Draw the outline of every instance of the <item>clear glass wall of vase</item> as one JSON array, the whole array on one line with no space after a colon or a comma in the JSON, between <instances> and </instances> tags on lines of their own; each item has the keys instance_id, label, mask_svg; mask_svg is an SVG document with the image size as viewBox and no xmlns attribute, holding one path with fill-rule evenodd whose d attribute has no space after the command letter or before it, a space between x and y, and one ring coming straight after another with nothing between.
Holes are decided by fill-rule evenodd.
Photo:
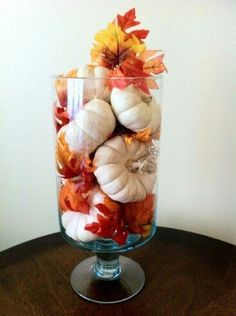
<instances>
[{"instance_id":1,"label":"clear glass wall of vase","mask_svg":"<svg viewBox=\"0 0 236 316\"><path fill-rule=\"evenodd\" d=\"M71 285L75 292L82 297L88 300L99 303L113 303L125 301L138 293L144 285L145 275L140 265L127 257L120 254L142 246L150 240L156 231L156 223L159 146L160 140L162 89L162 76L143 78L71 78L60 76L54 78L54 91L53 114L56 131L56 164L59 219L61 231L65 240L79 248L92 251L95 255L79 263L74 269L71 275Z\"/></svg>"}]
</instances>

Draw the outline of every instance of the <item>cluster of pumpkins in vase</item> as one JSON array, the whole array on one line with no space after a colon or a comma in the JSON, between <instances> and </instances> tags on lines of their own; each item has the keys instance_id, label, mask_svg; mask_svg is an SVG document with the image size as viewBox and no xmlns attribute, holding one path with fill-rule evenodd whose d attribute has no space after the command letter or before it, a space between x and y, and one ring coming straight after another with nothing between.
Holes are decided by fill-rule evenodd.
<instances>
[{"instance_id":1,"label":"cluster of pumpkins in vase","mask_svg":"<svg viewBox=\"0 0 236 316\"><path fill-rule=\"evenodd\" d=\"M103 238L111 239L119 245L125 245L129 234L135 234L145 238L150 233L154 218L154 212L156 200L154 187L157 175L157 159L160 134L161 114L161 109L154 95L145 93L132 82L124 88L110 87L106 68L99 66L93 67L88 65L77 69L62 77L56 78L57 100L54 104L54 116L57 129L56 142L56 157L57 169L60 181L59 187L58 201L60 212L61 224L67 236L76 241L83 242L89 242ZM120 80L115 78L111 80Z\"/></svg>"}]
</instances>

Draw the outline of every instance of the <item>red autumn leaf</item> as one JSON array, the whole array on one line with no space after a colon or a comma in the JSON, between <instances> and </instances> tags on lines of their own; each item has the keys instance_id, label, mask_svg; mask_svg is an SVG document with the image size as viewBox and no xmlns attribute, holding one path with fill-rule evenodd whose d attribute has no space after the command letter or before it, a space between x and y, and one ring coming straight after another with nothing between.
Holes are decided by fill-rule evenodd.
<instances>
[{"instance_id":1,"label":"red autumn leaf","mask_svg":"<svg viewBox=\"0 0 236 316\"><path fill-rule=\"evenodd\" d=\"M116 230L116 227L119 225L116 222L111 220L111 219L104 216L98 214L97 217L100 224L100 236L103 237L112 238Z\"/></svg>"},{"instance_id":2,"label":"red autumn leaf","mask_svg":"<svg viewBox=\"0 0 236 316\"><path fill-rule=\"evenodd\" d=\"M140 22L135 20L136 19L135 10L134 8L125 13L124 15L117 15L117 24L121 29L122 31L126 32L127 36L130 37L133 35L141 41L146 38L149 32L149 30L142 29L140 30L134 30L128 33L127 34L126 30L132 27L140 24Z\"/></svg>"},{"instance_id":3,"label":"red autumn leaf","mask_svg":"<svg viewBox=\"0 0 236 316\"><path fill-rule=\"evenodd\" d=\"M132 77L132 79L127 79L127 85L132 84L137 88L143 91L149 95L149 91L147 86L145 77L148 77L147 72L146 74L143 70L143 62L136 57L131 57L131 56L125 60L121 65L120 68L125 77Z\"/></svg>"},{"instance_id":4,"label":"red autumn leaf","mask_svg":"<svg viewBox=\"0 0 236 316\"><path fill-rule=\"evenodd\" d=\"M134 55L130 55L121 63L120 68L120 69L124 75L124 76L129 77L147 77L147 75L143 70L143 65L144 65L143 61L139 59L133 54Z\"/></svg>"},{"instance_id":5,"label":"red autumn leaf","mask_svg":"<svg viewBox=\"0 0 236 316\"><path fill-rule=\"evenodd\" d=\"M112 219L110 210L102 203L98 203L100 204L96 204L95 207L102 213L106 216L110 218L111 219Z\"/></svg>"},{"instance_id":6,"label":"red autumn leaf","mask_svg":"<svg viewBox=\"0 0 236 316\"><path fill-rule=\"evenodd\" d=\"M85 228L84 229L89 231L94 234L98 234L98 233L100 229L100 224L96 222L92 222L92 223L85 225Z\"/></svg>"},{"instance_id":7,"label":"red autumn leaf","mask_svg":"<svg viewBox=\"0 0 236 316\"><path fill-rule=\"evenodd\" d=\"M55 104L54 105L53 110L54 114L54 118L56 130L57 132L59 131L61 127L69 123L69 117L68 113L65 108L59 107Z\"/></svg>"},{"instance_id":8,"label":"red autumn leaf","mask_svg":"<svg viewBox=\"0 0 236 316\"><path fill-rule=\"evenodd\" d=\"M116 87L122 90L126 87L128 86L127 80L124 78L124 74L122 72L119 68L115 68L114 70L110 72L110 75L111 79L109 80L108 81L109 88L112 89L114 87Z\"/></svg>"},{"instance_id":9,"label":"red autumn leaf","mask_svg":"<svg viewBox=\"0 0 236 316\"><path fill-rule=\"evenodd\" d=\"M94 184L94 167L92 166L92 162L89 157L86 156L81 159L81 161L79 174L79 178L77 182L77 188L80 192L85 193L86 193L90 190L91 190Z\"/></svg>"},{"instance_id":10,"label":"red autumn leaf","mask_svg":"<svg viewBox=\"0 0 236 316\"><path fill-rule=\"evenodd\" d=\"M113 201L108 197L105 197L103 203L96 204L95 207L103 214L112 221L118 222L120 219L120 209L119 204Z\"/></svg>"},{"instance_id":11,"label":"red autumn leaf","mask_svg":"<svg viewBox=\"0 0 236 316\"><path fill-rule=\"evenodd\" d=\"M117 15L117 23L120 28L124 31L131 27L135 26L141 23L139 21L135 21L136 16L135 13L135 8L132 8L123 15Z\"/></svg>"},{"instance_id":12,"label":"red autumn leaf","mask_svg":"<svg viewBox=\"0 0 236 316\"><path fill-rule=\"evenodd\" d=\"M107 218L100 215L97 216L99 223L93 222L85 226L85 229L103 238L111 238L115 241L120 245L124 245L126 241L128 234L128 232L126 228L120 225L122 224L114 222L113 222L108 219Z\"/></svg>"},{"instance_id":13,"label":"red autumn leaf","mask_svg":"<svg viewBox=\"0 0 236 316\"><path fill-rule=\"evenodd\" d=\"M120 208L119 204L113 201L108 197L104 199L104 205L102 202L94 206L103 214L98 214L97 217L98 223L94 222L86 225L85 229L101 237L106 238L111 238L119 244L122 245L125 243L128 235L128 231L124 226L124 224L120 216Z\"/></svg>"},{"instance_id":14,"label":"red autumn leaf","mask_svg":"<svg viewBox=\"0 0 236 316\"><path fill-rule=\"evenodd\" d=\"M94 176L91 165L91 161L88 157L83 157L80 161L78 168L78 177L74 180L67 180L60 190L59 195L59 204L62 211L66 211L69 210L83 213L88 214L90 207L86 197L88 192L91 190L94 185Z\"/></svg>"},{"instance_id":15,"label":"red autumn leaf","mask_svg":"<svg viewBox=\"0 0 236 316\"><path fill-rule=\"evenodd\" d=\"M147 73L143 71L144 62L138 58L135 54L130 53L128 57L113 71L111 73L111 77L120 77L120 79L115 79L117 80L111 79L110 82L110 87L116 87L120 89L123 89L129 85L132 84L137 88L145 92L145 93L149 94L149 90L147 86L145 77L149 77Z\"/></svg>"},{"instance_id":16,"label":"red autumn leaf","mask_svg":"<svg viewBox=\"0 0 236 316\"><path fill-rule=\"evenodd\" d=\"M97 216L98 222L99 223L93 222L90 224L85 225L85 229L94 233L101 237L106 238L112 238L114 233L116 230L116 223L112 223L109 219L103 216L98 214Z\"/></svg>"},{"instance_id":17,"label":"red autumn leaf","mask_svg":"<svg viewBox=\"0 0 236 316\"><path fill-rule=\"evenodd\" d=\"M114 237L113 235L113 240L117 242L120 245L124 245L127 239L128 235L128 231L122 227L118 227L116 231Z\"/></svg>"},{"instance_id":18,"label":"red autumn leaf","mask_svg":"<svg viewBox=\"0 0 236 316\"><path fill-rule=\"evenodd\" d=\"M146 38L149 33L149 30L142 29L140 30L135 30L129 33L130 34L132 34L136 37L141 40Z\"/></svg>"}]
</instances>

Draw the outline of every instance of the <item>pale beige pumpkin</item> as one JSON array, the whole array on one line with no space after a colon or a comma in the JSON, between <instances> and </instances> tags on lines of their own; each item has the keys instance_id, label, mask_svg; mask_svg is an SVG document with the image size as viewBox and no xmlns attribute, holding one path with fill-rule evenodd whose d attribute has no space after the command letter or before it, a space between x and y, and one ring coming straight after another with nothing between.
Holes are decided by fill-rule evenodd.
<instances>
[{"instance_id":1,"label":"pale beige pumpkin","mask_svg":"<svg viewBox=\"0 0 236 316\"><path fill-rule=\"evenodd\" d=\"M75 116L75 119L61 128L57 136L57 158L59 173L65 174L68 168L73 170L75 174L78 168L79 171L79 163L82 155L91 153L101 144L106 140L113 131L116 124L116 120L109 104L102 100L97 99L93 99L86 104ZM76 171L71 164L77 161L76 166ZM63 150L60 150L61 146Z\"/></svg>"},{"instance_id":2,"label":"pale beige pumpkin","mask_svg":"<svg viewBox=\"0 0 236 316\"><path fill-rule=\"evenodd\" d=\"M85 78L91 78L91 80L89 79L85 79L83 82L83 88L82 86L83 96L84 100L88 101L94 98L94 97L107 101L110 99L110 90L107 84L107 79L109 70L107 68L100 66L93 66L87 65L83 67L79 67L77 73L77 77Z\"/></svg>"},{"instance_id":3,"label":"pale beige pumpkin","mask_svg":"<svg viewBox=\"0 0 236 316\"><path fill-rule=\"evenodd\" d=\"M111 95L111 104L114 112L117 118L122 125L131 130L135 132L143 131L146 129L150 129L152 134L156 132L160 125L161 119L161 114L160 107L153 96L149 96L141 92L135 88L131 85L123 90L117 88L113 88Z\"/></svg>"},{"instance_id":4,"label":"pale beige pumpkin","mask_svg":"<svg viewBox=\"0 0 236 316\"><path fill-rule=\"evenodd\" d=\"M144 200L147 194L152 192L156 179L156 160L150 154L145 143L134 140L129 144L127 144L122 136L117 136L108 140L96 150L95 156L93 162L96 169L94 173L101 188L111 199L124 203Z\"/></svg>"},{"instance_id":5,"label":"pale beige pumpkin","mask_svg":"<svg viewBox=\"0 0 236 316\"><path fill-rule=\"evenodd\" d=\"M97 185L89 194L88 202L90 206L89 213L85 214L79 211L75 211L67 210L63 211L61 218L62 224L66 231L66 234L73 239L78 241L87 242L100 238L95 234L94 234L87 230L85 230L85 226L94 222L98 222L97 215L103 215L95 206L96 204L103 203L105 198L105 194L100 190Z\"/></svg>"}]
</instances>

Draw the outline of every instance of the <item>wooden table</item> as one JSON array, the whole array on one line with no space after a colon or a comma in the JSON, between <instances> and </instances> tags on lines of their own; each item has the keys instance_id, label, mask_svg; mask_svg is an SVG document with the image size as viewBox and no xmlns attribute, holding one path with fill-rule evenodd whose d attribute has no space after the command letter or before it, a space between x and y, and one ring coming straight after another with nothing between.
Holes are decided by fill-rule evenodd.
<instances>
[{"instance_id":1,"label":"wooden table","mask_svg":"<svg viewBox=\"0 0 236 316\"><path fill-rule=\"evenodd\" d=\"M142 316L157 316L161 315L170 316L185 315L236 316L236 247L232 245L196 234L165 228L159 228L156 236L145 246L126 254L141 264L146 274L146 282L144 288L137 296L126 302L112 305L102 305L88 302L75 294L70 285L70 273L78 262L92 254L72 247L63 240L59 233L43 237L20 245L0 253L0 316L43 315L43 316L58 315L83 316L87 315Z\"/></svg>"}]
</instances>

